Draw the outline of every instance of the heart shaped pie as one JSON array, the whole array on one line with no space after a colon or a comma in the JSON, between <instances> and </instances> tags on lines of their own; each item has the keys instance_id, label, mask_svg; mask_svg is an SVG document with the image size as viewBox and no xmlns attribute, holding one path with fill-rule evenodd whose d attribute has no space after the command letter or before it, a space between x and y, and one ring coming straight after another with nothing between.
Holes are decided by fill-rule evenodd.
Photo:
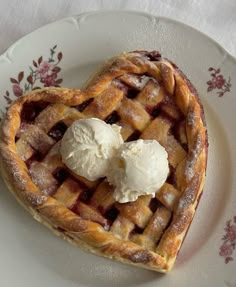
<instances>
[{"instance_id":1,"label":"heart shaped pie","mask_svg":"<svg viewBox=\"0 0 236 287\"><path fill-rule=\"evenodd\" d=\"M165 273L171 269L194 215L203 188L206 170L208 142L203 110L195 88L175 64L164 58L157 52L136 51L122 54L109 60L86 84L82 90L59 88L47 88L33 91L17 99L7 111L1 126L0 152L1 158L1 171L8 188L37 221L41 222L63 238L86 250L122 262ZM60 150L61 140L68 127L76 120L94 117L98 118L109 124L115 124L121 127L121 134L124 141L145 140L156 140L164 147L168 154L169 174L166 181L156 193L154 198L150 195L139 196L134 202L120 203L115 200L113 194L114 188L104 177L91 181L74 173L62 161Z\"/></svg>"}]
</instances>

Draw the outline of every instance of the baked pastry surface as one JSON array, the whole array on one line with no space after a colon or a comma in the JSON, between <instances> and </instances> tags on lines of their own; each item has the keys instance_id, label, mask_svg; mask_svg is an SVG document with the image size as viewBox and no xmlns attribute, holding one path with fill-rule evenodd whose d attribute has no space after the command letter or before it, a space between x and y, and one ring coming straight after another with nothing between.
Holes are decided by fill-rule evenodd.
<instances>
[{"instance_id":1,"label":"baked pastry surface","mask_svg":"<svg viewBox=\"0 0 236 287\"><path fill-rule=\"evenodd\" d=\"M59 88L47 88L33 91L17 99L8 109L1 126L0 150L2 175L9 189L23 206L32 214L35 219L47 226L63 238L76 245L97 254L126 263L161 272L167 272L172 268L179 250L192 220L204 185L207 160L207 133L203 110L195 88L175 64L164 58L157 52L136 51L122 54L105 63L96 74L91 77L82 90ZM60 152L60 141L67 128L77 119L97 117L111 124L115 123L122 127L121 133L124 140L129 141L139 139L156 139L164 146L168 154L170 173L166 182L153 199L150 195L140 197L135 202L121 203L115 202L113 195L113 187L103 178L93 182L87 180L72 173L62 162Z\"/></svg>"}]
</instances>

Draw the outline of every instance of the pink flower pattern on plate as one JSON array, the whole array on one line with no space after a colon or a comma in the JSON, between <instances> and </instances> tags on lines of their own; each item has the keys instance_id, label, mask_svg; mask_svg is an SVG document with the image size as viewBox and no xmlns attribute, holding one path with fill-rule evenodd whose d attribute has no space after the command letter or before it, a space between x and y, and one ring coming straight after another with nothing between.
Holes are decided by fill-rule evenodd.
<instances>
[{"instance_id":1,"label":"pink flower pattern on plate","mask_svg":"<svg viewBox=\"0 0 236 287\"><path fill-rule=\"evenodd\" d=\"M229 220L226 222L226 226L224 229L226 233L225 234L222 239L223 241L222 245L220 247L219 255L223 257L224 257L225 261L226 264L231 261L233 261L233 253L236 247L236 216L234 216L233 220Z\"/></svg>"},{"instance_id":2,"label":"pink flower pattern on plate","mask_svg":"<svg viewBox=\"0 0 236 287\"><path fill-rule=\"evenodd\" d=\"M14 95L17 97L20 97L23 93L23 91L19 84L14 84L12 87Z\"/></svg>"},{"instance_id":3,"label":"pink flower pattern on plate","mask_svg":"<svg viewBox=\"0 0 236 287\"><path fill-rule=\"evenodd\" d=\"M231 84L231 78L229 77L227 81L221 73L221 72L220 68L216 69L212 67L211 66L208 70L210 73L211 71L211 80L207 81L208 89L207 87L207 92L210 92L216 89L218 90L217 93L219 97L225 96L224 95L225 93L230 92Z\"/></svg>"},{"instance_id":4,"label":"pink flower pattern on plate","mask_svg":"<svg viewBox=\"0 0 236 287\"><path fill-rule=\"evenodd\" d=\"M40 78L44 78L50 70L52 65L47 61L45 61L41 63L38 68L38 71L40 75Z\"/></svg>"},{"instance_id":5,"label":"pink flower pattern on plate","mask_svg":"<svg viewBox=\"0 0 236 287\"><path fill-rule=\"evenodd\" d=\"M63 80L60 78L58 78L58 74L60 73L61 69L58 65L61 61L63 56L62 52L56 53L57 45L50 49L50 57L46 60L41 56L36 60L38 61L32 60L32 66L29 66L30 71L27 77L24 71L19 72L17 78L10 78L10 82L12 83L12 92L15 97L20 97L26 92L43 87L47 87L54 86L59 87ZM8 105L12 104L12 99L9 91L6 91L4 97Z\"/></svg>"}]
</instances>

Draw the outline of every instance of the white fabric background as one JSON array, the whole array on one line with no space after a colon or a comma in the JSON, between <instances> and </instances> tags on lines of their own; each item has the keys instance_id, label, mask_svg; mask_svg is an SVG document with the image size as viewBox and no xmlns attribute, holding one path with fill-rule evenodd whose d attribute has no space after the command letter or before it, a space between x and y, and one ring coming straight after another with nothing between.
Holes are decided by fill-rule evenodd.
<instances>
[{"instance_id":1,"label":"white fabric background","mask_svg":"<svg viewBox=\"0 0 236 287\"><path fill-rule=\"evenodd\" d=\"M87 11L107 9L136 10L145 11L157 15L173 18L190 25L210 36L218 42L236 58L236 0L96 0L12 0L0 0L0 55L12 44L19 38L41 26L67 16L75 15Z\"/></svg>"}]
</instances>

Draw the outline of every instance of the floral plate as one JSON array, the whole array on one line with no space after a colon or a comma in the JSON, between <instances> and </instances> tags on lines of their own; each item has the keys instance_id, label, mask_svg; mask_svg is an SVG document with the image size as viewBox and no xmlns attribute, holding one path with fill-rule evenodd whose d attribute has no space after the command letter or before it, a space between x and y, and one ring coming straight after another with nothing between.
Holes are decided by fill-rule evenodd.
<instances>
[{"instance_id":1,"label":"floral plate","mask_svg":"<svg viewBox=\"0 0 236 287\"><path fill-rule=\"evenodd\" d=\"M12 101L27 91L45 86L79 87L100 62L120 52L140 49L159 50L164 56L173 60L187 74L198 90L205 109L209 134L209 155L206 185L197 212L179 255L174 270L169 274L165 275L124 265L86 253L68 244L55 236L45 228L33 220L16 202L1 182L0 216L2 224L0 243L1 260L0 265L0 286L8 287L17 286L55 286L59 287L66 286L143 286L147 287L162 286L195 286L236 287L236 177L232 176L236 173L236 156L234 124L236 101L236 60L215 42L199 32L185 25L169 19L156 17L143 13L119 11L108 11L110 12L88 13L62 20L41 28L21 39L8 49L0 58L1 75L0 80L0 102L1 116Z\"/></svg>"}]
</instances>

